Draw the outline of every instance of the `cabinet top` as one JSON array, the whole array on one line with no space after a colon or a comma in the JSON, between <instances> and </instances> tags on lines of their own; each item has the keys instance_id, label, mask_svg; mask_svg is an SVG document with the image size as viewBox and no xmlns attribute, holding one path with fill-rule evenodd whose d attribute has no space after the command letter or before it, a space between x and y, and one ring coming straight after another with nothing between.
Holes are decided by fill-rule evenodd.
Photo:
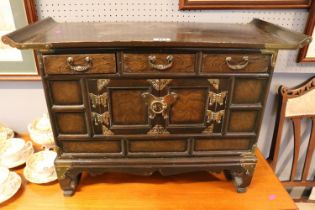
<instances>
[{"instance_id":1,"label":"cabinet top","mask_svg":"<svg viewBox=\"0 0 315 210\"><path fill-rule=\"evenodd\" d=\"M63 48L86 47L127 47L134 46L153 47L157 46L162 47L207 47L230 48L249 48L272 49L294 49L302 47L311 41L311 37L305 35L301 33L294 32L279 26L258 19L254 19L248 24L201 23L179 23L171 22L167 23L161 22L125 22L105 23L99 22L77 23L58 23L51 18L47 18L38 22L17 30L2 37L3 42L13 47L21 49L40 49Z\"/></svg>"}]
</instances>

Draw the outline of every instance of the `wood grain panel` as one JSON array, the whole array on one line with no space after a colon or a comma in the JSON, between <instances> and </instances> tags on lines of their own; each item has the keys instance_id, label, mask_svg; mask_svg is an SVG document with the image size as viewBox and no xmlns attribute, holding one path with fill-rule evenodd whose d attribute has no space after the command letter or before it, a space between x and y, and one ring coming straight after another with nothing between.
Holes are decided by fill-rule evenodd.
<instances>
[{"instance_id":1,"label":"wood grain panel","mask_svg":"<svg viewBox=\"0 0 315 210\"><path fill-rule=\"evenodd\" d=\"M130 140L129 143L129 148L130 152L183 152L187 150L187 141L185 140L134 140Z\"/></svg>"},{"instance_id":2,"label":"wood grain panel","mask_svg":"<svg viewBox=\"0 0 315 210\"><path fill-rule=\"evenodd\" d=\"M239 104L246 104L261 103L263 102L266 91L267 80L263 79L242 79L238 78L235 82L234 94L233 95L232 103Z\"/></svg>"},{"instance_id":3,"label":"wood grain panel","mask_svg":"<svg viewBox=\"0 0 315 210\"><path fill-rule=\"evenodd\" d=\"M250 139L246 139L238 138L236 139L196 139L195 142L195 146L194 150L197 151L205 151L224 150L244 150L249 149L250 143Z\"/></svg>"},{"instance_id":4,"label":"wood grain panel","mask_svg":"<svg viewBox=\"0 0 315 210\"><path fill-rule=\"evenodd\" d=\"M193 73L194 71L195 59L195 55L193 54L161 54L157 53L147 54L140 54L127 53L123 54L123 71L127 73L176 73L174 72L183 73ZM168 55L172 55L174 59L173 58L173 63L172 67L168 68L169 69L159 71L154 69L150 67L148 58L151 54L152 55L156 56L156 64L161 64L165 65L168 64L166 58Z\"/></svg>"},{"instance_id":5,"label":"wood grain panel","mask_svg":"<svg viewBox=\"0 0 315 210\"><path fill-rule=\"evenodd\" d=\"M170 121L170 123L175 123L179 124L183 123L188 124L198 123L202 123L204 122L206 102L207 96L207 89L172 89L173 93L174 91L178 96L177 100L171 108Z\"/></svg>"},{"instance_id":6,"label":"wood grain panel","mask_svg":"<svg viewBox=\"0 0 315 210\"><path fill-rule=\"evenodd\" d=\"M148 124L148 119L147 115L148 111L143 98L141 94L145 91L144 90L134 89L127 89L123 90L111 90L111 103L112 121L113 125L121 125L144 124Z\"/></svg>"},{"instance_id":7,"label":"wood grain panel","mask_svg":"<svg viewBox=\"0 0 315 210\"><path fill-rule=\"evenodd\" d=\"M59 133L62 134L86 134L87 132L84 113L56 113L56 121Z\"/></svg>"},{"instance_id":8,"label":"wood grain panel","mask_svg":"<svg viewBox=\"0 0 315 210\"><path fill-rule=\"evenodd\" d=\"M79 81L51 81L50 83L51 89L51 93L54 105L78 105L82 104L82 96L81 89Z\"/></svg>"},{"instance_id":9,"label":"wood grain panel","mask_svg":"<svg viewBox=\"0 0 315 210\"><path fill-rule=\"evenodd\" d=\"M202 72L205 73L216 72L220 73L221 72L247 72L245 73L252 72L266 72L268 71L269 63L269 57L265 55L255 54L254 55L250 54L249 55L243 54L203 54ZM236 65L242 63L244 63L243 58L244 56L248 56L249 59L248 64L246 67L240 70L234 70L230 69L228 65L226 63L226 58L231 56L232 60L230 62L231 64Z\"/></svg>"},{"instance_id":10,"label":"wood grain panel","mask_svg":"<svg viewBox=\"0 0 315 210\"><path fill-rule=\"evenodd\" d=\"M56 55L44 55L43 58L44 68L47 74L80 74L85 73L83 74L105 73L115 73L116 71L116 67L115 54L113 53L108 54L104 53L105 54L78 54ZM85 58L86 57L90 57L92 60L92 65L87 71L81 72L72 71L67 63L67 58L69 57L73 57L74 63L74 65L82 65L82 66L86 65Z\"/></svg>"},{"instance_id":11,"label":"wood grain panel","mask_svg":"<svg viewBox=\"0 0 315 210\"><path fill-rule=\"evenodd\" d=\"M258 115L258 111L254 110L255 111L231 111L230 114L230 118L228 131L231 132L254 132L256 128L257 121Z\"/></svg>"},{"instance_id":12,"label":"wood grain panel","mask_svg":"<svg viewBox=\"0 0 315 210\"><path fill-rule=\"evenodd\" d=\"M117 153L121 152L121 141L100 141L84 142L71 141L67 142L62 142L63 147L63 151L67 153Z\"/></svg>"}]
</instances>

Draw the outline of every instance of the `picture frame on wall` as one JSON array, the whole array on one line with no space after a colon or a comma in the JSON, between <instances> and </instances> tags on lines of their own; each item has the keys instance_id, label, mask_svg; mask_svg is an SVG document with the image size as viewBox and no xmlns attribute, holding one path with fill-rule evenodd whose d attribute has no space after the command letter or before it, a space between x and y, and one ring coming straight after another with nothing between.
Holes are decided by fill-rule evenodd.
<instances>
[{"instance_id":1,"label":"picture frame on wall","mask_svg":"<svg viewBox=\"0 0 315 210\"><path fill-rule=\"evenodd\" d=\"M308 21L307 22L304 33L307 35L312 36L313 40L310 44L302 48L299 52L299 54L297 60L298 63L307 62L315 62L315 29L314 31L315 23L315 3L313 3L309 11Z\"/></svg>"},{"instance_id":2,"label":"picture frame on wall","mask_svg":"<svg viewBox=\"0 0 315 210\"><path fill-rule=\"evenodd\" d=\"M198 9L196 10L205 9L282 9L287 8L285 9L294 8L309 8L311 4L312 0L179 0L179 8L182 10L187 10Z\"/></svg>"},{"instance_id":3,"label":"picture frame on wall","mask_svg":"<svg viewBox=\"0 0 315 210\"><path fill-rule=\"evenodd\" d=\"M37 60L33 50L20 50L14 49L5 44L4 45L0 38L0 80L40 80L39 74L37 68ZM0 37L17 29L37 21L36 9L34 0L0 0Z\"/></svg>"}]
</instances>

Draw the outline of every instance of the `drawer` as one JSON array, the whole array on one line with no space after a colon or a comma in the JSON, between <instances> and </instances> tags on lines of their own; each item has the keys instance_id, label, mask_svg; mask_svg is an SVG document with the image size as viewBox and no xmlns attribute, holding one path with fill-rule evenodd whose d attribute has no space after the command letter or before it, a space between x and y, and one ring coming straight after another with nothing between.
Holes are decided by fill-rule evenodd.
<instances>
[{"instance_id":1,"label":"drawer","mask_svg":"<svg viewBox=\"0 0 315 210\"><path fill-rule=\"evenodd\" d=\"M174 73L195 73L195 54L172 54L164 53L166 54L158 53L146 54L124 53L122 57L123 61L123 72L128 73Z\"/></svg>"},{"instance_id":2,"label":"drawer","mask_svg":"<svg viewBox=\"0 0 315 210\"><path fill-rule=\"evenodd\" d=\"M195 142L194 151L199 152L221 151L232 150L246 150L250 149L251 143L254 139L246 138L215 138L211 139L203 138L198 138L200 139L195 139Z\"/></svg>"},{"instance_id":3,"label":"drawer","mask_svg":"<svg viewBox=\"0 0 315 210\"><path fill-rule=\"evenodd\" d=\"M43 60L44 68L47 74L82 74L82 73L86 74L107 73L116 73L116 68L115 53L108 53L106 54L78 54L56 55L44 55Z\"/></svg>"},{"instance_id":4,"label":"drawer","mask_svg":"<svg viewBox=\"0 0 315 210\"><path fill-rule=\"evenodd\" d=\"M180 139L172 140L165 139L161 140L151 140L147 139L145 140L129 140L128 149L129 147L129 153L153 153L174 152L183 152L187 151L187 140Z\"/></svg>"},{"instance_id":5,"label":"drawer","mask_svg":"<svg viewBox=\"0 0 315 210\"><path fill-rule=\"evenodd\" d=\"M211 73L215 72L219 73L224 72L234 73L232 72L243 73L241 72L248 73L253 72L260 73L267 72L269 67L270 58L268 55L256 54L247 54L249 55L243 54L203 54L202 73Z\"/></svg>"},{"instance_id":6,"label":"drawer","mask_svg":"<svg viewBox=\"0 0 315 210\"><path fill-rule=\"evenodd\" d=\"M112 141L96 141L90 140L85 142L81 141L63 141L62 144L63 152L68 153L121 153L122 150L121 145L121 141L116 141L118 140Z\"/></svg>"}]
</instances>

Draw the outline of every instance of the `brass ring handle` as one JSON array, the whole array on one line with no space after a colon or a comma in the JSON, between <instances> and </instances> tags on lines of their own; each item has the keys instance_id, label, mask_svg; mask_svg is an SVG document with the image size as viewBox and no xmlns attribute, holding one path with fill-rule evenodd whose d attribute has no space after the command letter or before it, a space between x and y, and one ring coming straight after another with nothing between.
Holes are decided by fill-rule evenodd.
<instances>
[{"instance_id":1,"label":"brass ring handle","mask_svg":"<svg viewBox=\"0 0 315 210\"><path fill-rule=\"evenodd\" d=\"M92 63L92 59L89 57L85 57L84 60L86 64L84 65L76 65L75 66L73 57L68 57L67 59L67 63L71 70L79 72L83 72L88 70L91 67Z\"/></svg>"},{"instance_id":2,"label":"brass ring handle","mask_svg":"<svg viewBox=\"0 0 315 210\"><path fill-rule=\"evenodd\" d=\"M175 92L171 92L163 97L159 97L155 96L148 92L144 92L143 94L142 92L142 97L144 98L145 102L148 106L148 111L149 117L150 119L154 119L157 114L162 114L163 118L166 119L168 118L168 112L171 105L176 101L178 96Z\"/></svg>"},{"instance_id":3,"label":"brass ring handle","mask_svg":"<svg viewBox=\"0 0 315 210\"><path fill-rule=\"evenodd\" d=\"M161 71L171 68L173 66L173 62L174 58L172 55L168 55L166 58L168 64L156 64L156 56L150 55L148 58L148 62L151 68Z\"/></svg>"},{"instance_id":4,"label":"brass ring handle","mask_svg":"<svg viewBox=\"0 0 315 210\"><path fill-rule=\"evenodd\" d=\"M232 57L226 57L225 61L228 67L233 70L240 70L246 68L249 63L249 57L247 56L243 56L242 60L243 59L244 60L240 63L236 64L231 64L230 62L232 61Z\"/></svg>"}]
</instances>

